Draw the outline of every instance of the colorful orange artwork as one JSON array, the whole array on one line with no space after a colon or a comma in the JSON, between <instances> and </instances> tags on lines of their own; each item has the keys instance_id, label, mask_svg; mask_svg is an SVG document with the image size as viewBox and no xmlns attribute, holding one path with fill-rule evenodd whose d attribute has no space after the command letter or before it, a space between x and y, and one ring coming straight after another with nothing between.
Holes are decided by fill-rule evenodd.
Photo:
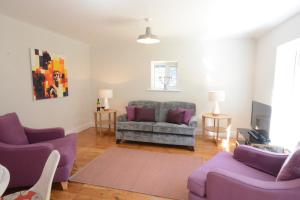
<instances>
[{"instance_id":1,"label":"colorful orange artwork","mask_svg":"<svg viewBox=\"0 0 300 200\"><path fill-rule=\"evenodd\" d=\"M45 50L31 49L32 74L33 82L33 90L34 100L47 99L51 98L64 97L68 96L68 78L67 74L68 74L65 64L64 58L56 55Z\"/></svg>"}]
</instances>

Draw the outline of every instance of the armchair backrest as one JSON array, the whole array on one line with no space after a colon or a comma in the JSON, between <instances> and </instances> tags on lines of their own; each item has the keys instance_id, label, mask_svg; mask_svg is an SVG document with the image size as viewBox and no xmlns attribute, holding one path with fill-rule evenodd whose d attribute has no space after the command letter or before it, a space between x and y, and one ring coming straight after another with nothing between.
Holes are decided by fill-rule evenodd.
<instances>
[{"instance_id":1,"label":"armchair backrest","mask_svg":"<svg viewBox=\"0 0 300 200\"><path fill-rule=\"evenodd\" d=\"M7 144L20 145L29 144L25 131L19 120L19 119L16 113L10 113L0 116L0 142L6 143Z\"/></svg>"}]
</instances>

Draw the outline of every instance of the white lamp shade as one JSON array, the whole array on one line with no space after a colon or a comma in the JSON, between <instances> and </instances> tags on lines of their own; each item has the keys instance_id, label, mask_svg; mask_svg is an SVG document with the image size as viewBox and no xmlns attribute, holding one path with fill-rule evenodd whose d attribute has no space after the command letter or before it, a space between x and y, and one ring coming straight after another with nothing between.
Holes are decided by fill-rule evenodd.
<instances>
[{"instance_id":1,"label":"white lamp shade","mask_svg":"<svg viewBox=\"0 0 300 200\"><path fill-rule=\"evenodd\" d=\"M112 89L100 89L99 92L99 98L105 98L103 99L112 98L113 97L113 93Z\"/></svg>"},{"instance_id":2,"label":"white lamp shade","mask_svg":"<svg viewBox=\"0 0 300 200\"><path fill-rule=\"evenodd\" d=\"M225 92L226 91L220 90L216 91L209 91L208 94L208 100L214 102L218 102L225 101L225 95L226 97Z\"/></svg>"}]
</instances>

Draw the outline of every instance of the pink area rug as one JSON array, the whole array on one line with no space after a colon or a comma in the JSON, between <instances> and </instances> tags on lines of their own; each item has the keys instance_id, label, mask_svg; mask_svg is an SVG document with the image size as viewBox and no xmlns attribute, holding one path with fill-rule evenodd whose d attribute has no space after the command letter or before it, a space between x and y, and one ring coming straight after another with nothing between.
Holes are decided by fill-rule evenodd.
<instances>
[{"instance_id":1,"label":"pink area rug","mask_svg":"<svg viewBox=\"0 0 300 200\"><path fill-rule=\"evenodd\" d=\"M109 148L105 152L80 170L70 178L71 181L119 189L156 196L179 200L184 200L188 198L187 182L188 178L192 171L201 166L204 160L200 158L176 154L152 152L122 148Z\"/></svg>"}]
</instances>

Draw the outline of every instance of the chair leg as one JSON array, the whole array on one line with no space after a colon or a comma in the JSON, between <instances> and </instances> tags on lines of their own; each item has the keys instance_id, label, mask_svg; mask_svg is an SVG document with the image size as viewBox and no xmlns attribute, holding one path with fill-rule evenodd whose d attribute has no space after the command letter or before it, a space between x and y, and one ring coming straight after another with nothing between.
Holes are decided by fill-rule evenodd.
<instances>
[{"instance_id":1,"label":"chair leg","mask_svg":"<svg viewBox=\"0 0 300 200\"><path fill-rule=\"evenodd\" d=\"M60 182L60 184L62 188L63 192L64 191L68 190L68 182L67 181L65 182Z\"/></svg>"}]
</instances>

